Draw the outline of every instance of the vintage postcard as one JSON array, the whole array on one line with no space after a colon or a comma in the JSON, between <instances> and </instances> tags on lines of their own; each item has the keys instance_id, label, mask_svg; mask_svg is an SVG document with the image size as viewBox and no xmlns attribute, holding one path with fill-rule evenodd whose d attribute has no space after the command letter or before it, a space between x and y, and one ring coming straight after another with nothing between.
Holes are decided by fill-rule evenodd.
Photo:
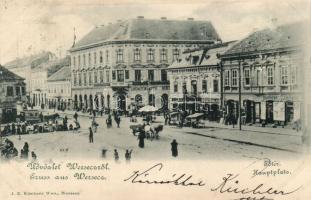
<instances>
[{"instance_id":1,"label":"vintage postcard","mask_svg":"<svg viewBox=\"0 0 311 200\"><path fill-rule=\"evenodd\" d=\"M310 139L311 113L310 0L154 0L0 0L0 200L98 200L103 199L116 200L127 199L140 200L151 199L172 200L206 199L224 200L311 200L311 173Z\"/></svg>"}]
</instances>

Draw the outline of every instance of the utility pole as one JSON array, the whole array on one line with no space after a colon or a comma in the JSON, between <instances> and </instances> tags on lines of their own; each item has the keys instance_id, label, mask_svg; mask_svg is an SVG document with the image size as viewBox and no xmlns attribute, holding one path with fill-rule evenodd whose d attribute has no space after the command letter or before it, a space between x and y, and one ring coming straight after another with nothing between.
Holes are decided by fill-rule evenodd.
<instances>
[{"instance_id":1,"label":"utility pole","mask_svg":"<svg viewBox=\"0 0 311 200\"><path fill-rule=\"evenodd\" d=\"M239 107L238 105L239 113L239 130L242 130L242 127L241 118L242 120L241 115L241 104L242 106L241 100L242 102L241 97L241 86L242 88L241 83L241 56L239 53L239 58L238 63L239 61L238 65L239 63Z\"/></svg>"}]
</instances>

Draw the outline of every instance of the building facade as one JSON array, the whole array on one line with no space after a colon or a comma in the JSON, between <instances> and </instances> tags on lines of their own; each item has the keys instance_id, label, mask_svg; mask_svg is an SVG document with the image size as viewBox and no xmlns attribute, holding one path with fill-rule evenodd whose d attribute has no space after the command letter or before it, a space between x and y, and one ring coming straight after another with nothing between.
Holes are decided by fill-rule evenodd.
<instances>
[{"instance_id":1,"label":"building facade","mask_svg":"<svg viewBox=\"0 0 311 200\"><path fill-rule=\"evenodd\" d=\"M169 84L167 73L167 67L175 60L177 60L183 51L203 45L213 44L220 41L217 33L210 22L206 21L195 21L192 19L182 21L170 20L163 18L159 20L149 20L139 17L135 19L123 21L96 28L78 42L71 50L72 96L76 109L92 109L103 108L118 109L126 111L131 110L144 105L150 104L164 109L168 107Z\"/></svg>"},{"instance_id":2,"label":"building facade","mask_svg":"<svg viewBox=\"0 0 311 200\"><path fill-rule=\"evenodd\" d=\"M48 107L49 109L53 109L53 108L61 110L68 109L73 109L73 105L71 99L71 74L70 65L63 67L52 75L47 79L47 95Z\"/></svg>"},{"instance_id":3,"label":"building facade","mask_svg":"<svg viewBox=\"0 0 311 200\"><path fill-rule=\"evenodd\" d=\"M300 120L303 99L302 76L303 71L302 54L302 46L304 39L301 35L303 31L303 27L302 23L298 23L279 26L272 29L267 29L255 32L239 42L221 56L223 71L223 99L225 107L225 112L227 116L234 116L235 120L239 118L239 89L241 89L241 112L245 117L245 123L253 124L254 123L270 123L283 125Z\"/></svg>"},{"instance_id":4,"label":"building facade","mask_svg":"<svg viewBox=\"0 0 311 200\"><path fill-rule=\"evenodd\" d=\"M18 113L18 107L22 107L24 103L26 103L27 98L26 97L26 86L23 78L17 75L0 65L0 118L0 122L2 123L6 123L15 121Z\"/></svg>"},{"instance_id":5,"label":"building facade","mask_svg":"<svg viewBox=\"0 0 311 200\"><path fill-rule=\"evenodd\" d=\"M218 55L228 49L233 42L229 42L210 46L202 49L196 49L188 51L183 54L181 59L173 63L172 65L168 67L168 75L170 82L169 106L171 110L183 110L190 114L197 112L204 112L209 120L217 120L220 118L221 94L221 85L220 62Z\"/></svg>"},{"instance_id":6,"label":"building facade","mask_svg":"<svg viewBox=\"0 0 311 200\"><path fill-rule=\"evenodd\" d=\"M32 70L36 68L39 65L43 63L49 62L55 56L50 52L42 52L40 53L35 55L27 56L29 57L18 58L5 64L4 66L11 71L16 74L25 79L27 95L28 102L29 104L33 102L30 102L32 94L31 95L32 89Z\"/></svg>"},{"instance_id":7,"label":"building facade","mask_svg":"<svg viewBox=\"0 0 311 200\"><path fill-rule=\"evenodd\" d=\"M31 77L32 75L31 84L31 99L30 97L33 106L38 106L42 108L46 108L48 105L48 98L49 94L48 89L48 78L51 76L60 69L65 66L69 66L70 64L70 59L71 58L67 57L61 59L54 57L52 60L51 58L49 62L42 63L31 71Z\"/></svg>"}]
</instances>

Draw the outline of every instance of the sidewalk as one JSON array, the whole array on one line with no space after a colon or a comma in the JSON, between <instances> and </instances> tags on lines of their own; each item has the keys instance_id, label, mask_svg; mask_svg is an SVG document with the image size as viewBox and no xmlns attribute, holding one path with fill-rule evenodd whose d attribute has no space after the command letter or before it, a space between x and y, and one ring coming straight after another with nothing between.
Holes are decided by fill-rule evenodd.
<instances>
[{"instance_id":1,"label":"sidewalk","mask_svg":"<svg viewBox=\"0 0 311 200\"><path fill-rule=\"evenodd\" d=\"M242 131L240 131L238 126L233 127L218 123L214 122L206 122L206 128L200 128L196 129L192 128L182 128L182 132L189 134L198 135L215 139L219 139L227 141L234 142L242 144L251 145L273 149L291 152L300 153L304 152L301 137L302 133L290 129L278 128L255 127L253 126L242 126ZM223 129L223 131L220 130Z\"/></svg>"},{"instance_id":2,"label":"sidewalk","mask_svg":"<svg viewBox=\"0 0 311 200\"><path fill-rule=\"evenodd\" d=\"M298 131L288 128L276 127L278 128L267 127L263 127L252 125L253 126L247 125L242 125L242 131L254 132L270 134L285 135L292 136L296 136L301 137L302 135L302 131ZM234 127L231 125L227 125L215 122L205 121L205 127L208 128L213 128L232 129L239 130L239 126L237 123Z\"/></svg>"}]
</instances>

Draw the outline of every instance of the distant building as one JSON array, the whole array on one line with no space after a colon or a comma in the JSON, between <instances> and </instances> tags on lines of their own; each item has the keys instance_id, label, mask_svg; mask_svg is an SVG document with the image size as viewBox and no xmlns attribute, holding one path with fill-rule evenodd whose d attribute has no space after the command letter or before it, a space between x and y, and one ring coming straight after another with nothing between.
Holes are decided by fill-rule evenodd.
<instances>
[{"instance_id":1,"label":"distant building","mask_svg":"<svg viewBox=\"0 0 311 200\"><path fill-rule=\"evenodd\" d=\"M139 106L151 104L161 108L167 107L168 103L169 83L167 75L167 67L174 61L178 59L182 52L186 50L220 42L220 39L212 24L208 21L196 21L191 18L187 20L170 20L163 18L158 20L152 19L145 19L141 16L136 19L127 20L103 26L97 27L75 44L75 45L70 51L71 55L72 93L76 108L83 109L109 108L111 109L130 110Z\"/></svg>"},{"instance_id":2,"label":"distant building","mask_svg":"<svg viewBox=\"0 0 311 200\"><path fill-rule=\"evenodd\" d=\"M169 97L170 110L185 110L191 114L197 112L204 112L209 120L216 120L220 118L221 94L221 81L220 60L217 56L221 53L224 53L234 42L228 42L198 49L191 50L184 53L181 58L168 67L168 73L170 84L170 92Z\"/></svg>"},{"instance_id":3,"label":"distant building","mask_svg":"<svg viewBox=\"0 0 311 200\"><path fill-rule=\"evenodd\" d=\"M58 59L54 58L53 60L41 64L34 69L32 71L32 76L31 85L32 93L31 100L35 106L46 107L48 104L48 94L47 81L49 77L53 75L57 71L65 66L70 66L70 58L68 57L64 57L66 58Z\"/></svg>"},{"instance_id":4,"label":"distant building","mask_svg":"<svg viewBox=\"0 0 311 200\"><path fill-rule=\"evenodd\" d=\"M26 101L26 86L23 78L17 75L0 65L0 118L0 122L3 123L11 122L16 120L17 112L18 107L22 107L23 103L27 102Z\"/></svg>"},{"instance_id":5,"label":"distant building","mask_svg":"<svg viewBox=\"0 0 311 200\"><path fill-rule=\"evenodd\" d=\"M39 65L43 63L48 62L53 59L54 59L55 55L50 52L44 52L46 51L43 52L38 54L16 59L5 64L4 67L5 67L14 73L25 79L27 94L28 102L30 102L30 99L32 88L31 82L32 78L32 70L36 68Z\"/></svg>"},{"instance_id":6,"label":"distant building","mask_svg":"<svg viewBox=\"0 0 311 200\"><path fill-rule=\"evenodd\" d=\"M225 110L227 115L234 116L238 120L239 114L239 106L238 102L239 94L239 76L241 76L242 109L245 113L246 123L276 123L285 124L296 121L300 119L303 100L302 73L303 75L303 51L302 46L305 41L301 33L304 33L304 27L308 27L302 23L295 23L280 26L272 29L266 29L254 32L244 39L239 42L221 56L223 68L223 90Z\"/></svg>"},{"instance_id":7,"label":"distant building","mask_svg":"<svg viewBox=\"0 0 311 200\"><path fill-rule=\"evenodd\" d=\"M48 108L53 109L51 108L62 109L72 109L71 92L71 74L70 65L66 65L60 69L52 75L47 79L47 90Z\"/></svg>"}]
</instances>

